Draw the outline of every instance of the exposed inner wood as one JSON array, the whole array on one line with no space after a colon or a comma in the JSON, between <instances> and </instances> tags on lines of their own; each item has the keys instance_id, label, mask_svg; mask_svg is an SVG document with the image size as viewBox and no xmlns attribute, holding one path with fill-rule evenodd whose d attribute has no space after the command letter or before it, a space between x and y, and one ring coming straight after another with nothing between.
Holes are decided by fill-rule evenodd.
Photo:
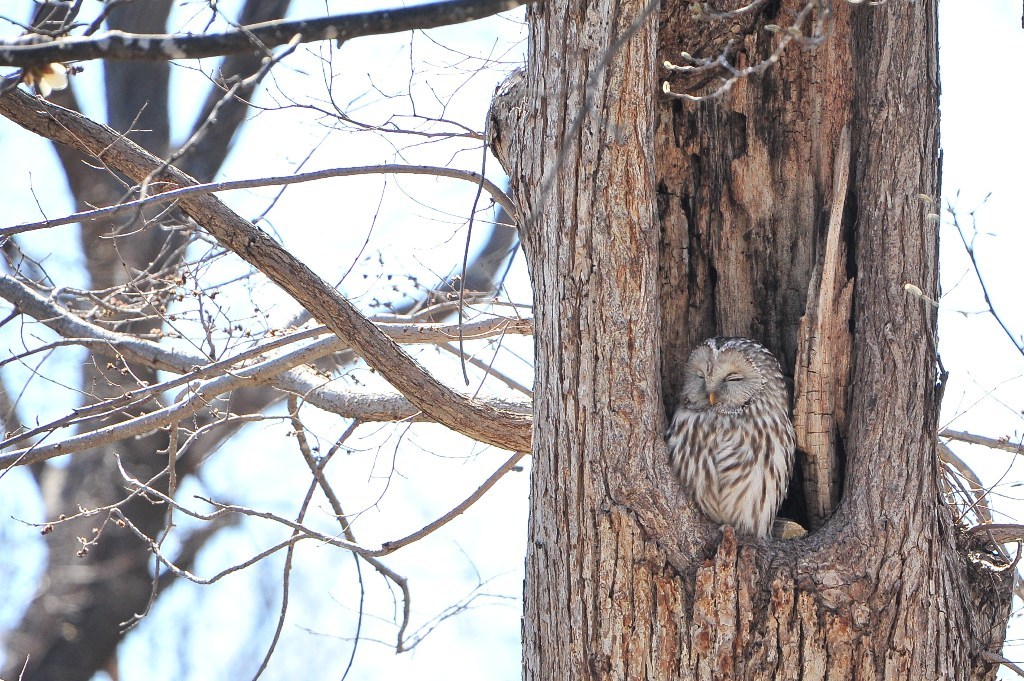
<instances>
[{"instance_id":1,"label":"exposed inner wood","mask_svg":"<svg viewBox=\"0 0 1024 681\"><path fill-rule=\"evenodd\" d=\"M803 472L804 486L810 530L818 529L833 512L839 499L841 479L839 452L846 427L846 410L853 339L851 330L854 281L846 275L847 252L843 238L843 217L849 178L850 156L850 132L846 126L841 133L832 184L832 201L823 251L816 265L808 290L807 311L800 321L794 381L794 424Z\"/></svg>"},{"instance_id":2,"label":"exposed inner wood","mask_svg":"<svg viewBox=\"0 0 1024 681\"><path fill-rule=\"evenodd\" d=\"M1000 650L1013 575L999 559L966 547L941 499L935 450L934 313L901 288L908 279L935 297L938 242L916 196L938 191L936 17L934 3L831 4L826 39L815 49L792 49L762 76L736 82L727 98L699 103L651 101L665 75L656 66L685 48L696 57L714 57L727 43L737 68L766 58L775 43L765 24L786 25L807 6L802 0L762 3L738 22L705 21L690 12L690 3L663 3L656 42L647 23L609 60L603 53L643 11L643 3L596 1L585 6L546 3L529 10L533 41L521 100L495 107L509 128L493 132L524 214L523 234L535 287L537 362L533 480L524 619L525 679L989 679L997 668L988 652ZM682 365L694 344L715 334L748 336L764 343L796 379L804 446L816 456L810 491L818 523L831 513L832 521L802 539L753 543L712 525L679 493L659 431L675 405ZM847 491L835 509L837 467L845 455ZM652 382L652 351L662 380ZM630 145L651 144L651 154Z\"/></svg>"}]
</instances>

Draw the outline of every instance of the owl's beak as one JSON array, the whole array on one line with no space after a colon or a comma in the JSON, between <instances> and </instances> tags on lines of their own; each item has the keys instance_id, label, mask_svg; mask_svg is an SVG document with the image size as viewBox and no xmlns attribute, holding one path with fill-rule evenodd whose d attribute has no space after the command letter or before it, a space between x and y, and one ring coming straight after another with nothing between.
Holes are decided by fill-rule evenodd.
<instances>
[{"instance_id":1,"label":"owl's beak","mask_svg":"<svg viewBox=\"0 0 1024 681\"><path fill-rule=\"evenodd\" d=\"M708 396L708 400L711 406L715 406L716 398L716 396L714 392L710 392Z\"/></svg>"}]
</instances>

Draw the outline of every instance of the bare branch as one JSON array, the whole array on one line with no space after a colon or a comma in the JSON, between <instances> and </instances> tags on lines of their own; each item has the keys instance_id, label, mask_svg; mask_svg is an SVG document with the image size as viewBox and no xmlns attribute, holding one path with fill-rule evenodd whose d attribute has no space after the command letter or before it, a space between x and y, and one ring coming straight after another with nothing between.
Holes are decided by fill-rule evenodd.
<instances>
[{"instance_id":1,"label":"bare branch","mask_svg":"<svg viewBox=\"0 0 1024 681\"><path fill-rule=\"evenodd\" d=\"M263 658L253 677L253 681L257 680L264 672L279 642L284 626L290 600L291 576L296 544L292 543L287 547L282 576L282 595L276 627ZM288 402L288 409L293 426L296 430L297 440L304 458L309 462L312 457L306 440L303 426L298 417L297 398L290 396ZM296 521L300 523L304 521L312 498L317 488L318 480L314 477L300 506ZM293 530L291 537L296 538L300 535L298 530ZM323 461L319 466L315 462L312 468L319 469L327 461Z\"/></svg>"},{"instance_id":2,"label":"bare branch","mask_svg":"<svg viewBox=\"0 0 1024 681\"><path fill-rule=\"evenodd\" d=\"M494 183L474 172L442 167L393 164L348 168L335 168L290 175L202 184L179 188L111 206L75 213L64 217L0 228L0 238L20 233L98 219L108 219L118 215L135 211L144 206L171 202L183 197L224 191L293 184L323 179L371 174L411 174L441 176L468 181L480 186L489 193L496 203L504 208L514 220L518 220L518 209L513 200Z\"/></svg>"},{"instance_id":3,"label":"bare branch","mask_svg":"<svg viewBox=\"0 0 1024 681\"><path fill-rule=\"evenodd\" d=\"M123 397L94 405L71 416L7 439L3 444L9 445L38 433L85 421L87 417L144 400L156 394L194 381L190 398L173 406L78 435L64 441L22 449L0 457L0 468L37 462L162 428L207 408L217 396L242 387L271 383L284 390L304 396L311 404L345 417L368 421L397 421L417 418L418 412L403 396L326 387L323 377L302 366L323 357L348 349L348 343L332 336L252 364L268 351L328 332L325 326L289 335L227 359L212 363L203 354L168 348L164 345L107 330L84 321L51 300L44 298L13 277L0 274L0 296L62 335L83 340L94 352L120 360L127 358L145 365L184 374L180 378L126 393ZM456 326L440 324L391 324L383 326L394 338L407 343L446 343L457 336ZM466 337L482 338L503 333L531 333L533 320L498 318L466 324ZM503 400L491 400L492 407L528 414L528 402L519 404ZM203 384L197 381L214 377Z\"/></svg>"},{"instance_id":4,"label":"bare branch","mask_svg":"<svg viewBox=\"0 0 1024 681\"><path fill-rule=\"evenodd\" d=\"M145 434L171 425L209 408L217 397L233 390L269 382L283 370L279 358L274 358L204 382L197 382L187 388L187 394L173 405L49 444L38 444L0 456L0 470L15 465L27 465L67 454L75 453L128 438ZM397 398L404 403L400 396L351 392L336 394L332 400L317 399L316 391L321 387L322 379L310 370L305 370L308 374L309 392L292 390L306 395L311 403L334 407L329 410L345 417L368 421L377 420L399 420L391 410L400 409L402 404L394 404ZM529 423L530 416L513 410L522 405L500 400L474 400L482 407L518 415ZM298 357L300 353L293 353L286 364ZM284 385L286 381L281 380L277 385Z\"/></svg>"},{"instance_id":5,"label":"bare branch","mask_svg":"<svg viewBox=\"0 0 1024 681\"><path fill-rule=\"evenodd\" d=\"M519 392L529 397L533 394L531 388L517 381L503 372L495 368L492 363L486 363L474 356L467 356L464 360L503 383L510 388ZM440 347L458 357L462 357L462 353L458 347L452 344L445 344Z\"/></svg>"},{"instance_id":6,"label":"bare branch","mask_svg":"<svg viewBox=\"0 0 1024 681\"><path fill-rule=\"evenodd\" d=\"M263 66L265 57L269 56L266 49L255 49L251 51L228 56L220 64L204 103L193 124L191 137L202 127L208 130L201 148L195 148L177 161L175 165L202 182L210 182L222 166L231 146L235 134L242 126L250 109L250 103L257 86L267 74ZM282 19L287 12L292 0L246 0L234 27ZM241 80L243 84L237 91L232 85ZM225 98L225 90L235 91L232 96Z\"/></svg>"},{"instance_id":7,"label":"bare branch","mask_svg":"<svg viewBox=\"0 0 1024 681\"><path fill-rule=\"evenodd\" d=\"M237 526L241 520L240 516L226 515L214 521L200 525L184 537L180 539L181 547L172 563L180 569L187 571L191 571L201 551L218 532L228 527ZM177 576L173 571L167 571L160 575L158 588L161 592L171 585Z\"/></svg>"},{"instance_id":8,"label":"bare branch","mask_svg":"<svg viewBox=\"0 0 1024 681\"><path fill-rule=\"evenodd\" d=\"M964 227L960 225L958 213L950 203L946 210L951 215L953 223L964 246L981 289L982 295L989 312L999 325L1019 353L1024 357L1024 336L1017 336L996 309L991 299L989 289L979 267L976 257L974 242L978 234L976 224L973 228L973 236L968 240ZM973 210L970 215L973 221L975 215Z\"/></svg>"},{"instance_id":9,"label":"bare branch","mask_svg":"<svg viewBox=\"0 0 1024 681\"><path fill-rule=\"evenodd\" d=\"M999 438L992 438L973 434L966 432L948 429L944 429L939 433L939 437L975 444L1016 454L1024 454L1024 441L1013 442L1008 436Z\"/></svg>"},{"instance_id":10,"label":"bare branch","mask_svg":"<svg viewBox=\"0 0 1024 681\"><path fill-rule=\"evenodd\" d=\"M115 509L112 514L116 521L121 523L146 545L160 563L164 565L175 577L184 579L200 585L210 585L229 575L244 569L256 563L290 545L309 537L305 535L293 536L269 548L242 562L235 564L208 578L202 578L188 570L180 567L162 553L158 544L139 528L119 509ZM219 512L206 516L202 516L202 520L215 521L222 521L225 517L233 515L228 512Z\"/></svg>"},{"instance_id":11,"label":"bare branch","mask_svg":"<svg viewBox=\"0 0 1024 681\"><path fill-rule=\"evenodd\" d=\"M200 513L183 506L170 497L146 483L134 478L121 468L122 477L135 491L142 491L163 501L185 515L204 521L214 520L228 514L236 514L269 520L291 528L297 534L273 548L274 552L303 538L312 538L324 543L350 551L362 557L377 558L386 556L430 534L464 512L477 501L522 459L525 453L515 452L470 495L450 511L421 529L401 539L384 542L376 549L359 545L351 531L343 527L344 539L322 533L305 525L300 521L293 521L274 513L231 504L220 503L213 500L198 497L218 510L208 514ZM139 535L154 548L159 548L150 538ZM201 581L193 575L187 575L191 581ZM112 511L120 512L116 507Z\"/></svg>"},{"instance_id":12,"label":"bare branch","mask_svg":"<svg viewBox=\"0 0 1024 681\"><path fill-rule=\"evenodd\" d=\"M280 347L330 333L328 326L318 326L281 337L235 356L212 363L206 355L182 349L173 349L161 344L131 335L111 331L82 319L51 299L44 297L23 282L9 275L0 275L0 296L19 310L42 323L70 342L83 345L102 355L116 359L126 358L153 368L189 375L194 378L209 377ZM458 325L401 322L402 316L381 315L380 329L396 342L406 344L445 344L458 337ZM506 334L528 335L533 333L533 320L529 318L494 317L463 324L463 334L468 339L482 339ZM349 349L349 345L336 337L318 342L315 359ZM293 366L312 360L307 355L302 362L296 362ZM163 385L166 390L174 385Z\"/></svg>"},{"instance_id":13,"label":"bare branch","mask_svg":"<svg viewBox=\"0 0 1024 681\"><path fill-rule=\"evenodd\" d=\"M265 233L229 209L215 196L201 195L181 199L180 208L225 246L265 274L341 337L347 338L361 357L429 417L451 429L488 444L514 451L529 451L532 431L530 418L507 410L498 409L456 393L428 373L338 292ZM138 182L145 181L161 161L118 133L79 114L61 108L17 90L0 95L0 112L32 132L91 154ZM194 186L195 180L171 166L154 179L180 186Z\"/></svg>"},{"instance_id":14,"label":"bare branch","mask_svg":"<svg viewBox=\"0 0 1024 681\"><path fill-rule=\"evenodd\" d=\"M1016 542L1024 543L1024 525L1018 524L990 523L983 523L973 527L968 530L970 534L979 536L990 539L994 543L998 544Z\"/></svg>"},{"instance_id":15,"label":"bare branch","mask_svg":"<svg viewBox=\"0 0 1024 681\"><path fill-rule=\"evenodd\" d=\"M314 457L306 439L304 427L298 417L298 401L293 397L289 397L288 408L303 458L328 501L346 539L353 544L358 544L347 515L345 514L338 497L324 475L324 469L341 445L355 430L359 422L353 422L322 459L318 460ZM396 641L396 652L404 652L404 633L408 627L411 613L411 596L406 578L393 571L377 558L370 556L354 554L368 563L384 577L398 586L403 595L403 614ZM355 641L358 641L358 629Z\"/></svg>"},{"instance_id":16,"label":"bare branch","mask_svg":"<svg viewBox=\"0 0 1024 681\"><path fill-rule=\"evenodd\" d=\"M696 74L704 72L725 71L729 77L720 76L721 83L716 89L706 94L696 95L675 92L667 80L662 82L662 92L669 97L694 102L717 98L729 92L738 81L763 72L779 61L790 42L795 40L805 47L815 47L825 39L820 19L816 23L810 35L805 35L801 27L813 10L821 6L817 0L809 0L789 28L768 24L763 29L782 35L779 43L767 58L755 64L741 68L734 66L730 60L730 52L735 44L735 40L729 40L719 55L714 58L695 58L687 52L682 52L680 56L686 63L681 66L665 60L662 65L667 71L686 74ZM756 0L740 9L728 12L704 11L708 4L696 5L698 15L705 19L716 19L731 18L760 8L764 3Z\"/></svg>"},{"instance_id":17,"label":"bare branch","mask_svg":"<svg viewBox=\"0 0 1024 681\"><path fill-rule=\"evenodd\" d=\"M981 650L978 655L990 663L1003 665L1024 679L1024 670L1018 665L1001 655L987 650Z\"/></svg>"},{"instance_id":18,"label":"bare branch","mask_svg":"<svg viewBox=\"0 0 1024 681\"><path fill-rule=\"evenodd\" d=\"M468 497L462 502L441 517L417 531L403 538L393 541L385 542L381 547L390 552L412 543L430 534L464 512L478 500L499 480L507 473L515 467L526 453L516 452L504 463Z\"/></svg>"},{"instance_id":19,"label":"bare branch","mask_svg":"<svg viewBox=\"0 0 1024 681\"><path fill-rule=\"evenodd\" d=\"M258 46L268 49L288 43L294 36L301 35L301 43L330 40L346 41L355 38L451 25L485 18L526 4L523 0L449 0L431 4L295 21L278 20L243 26L240 30L216 34L195 35L135 34L118 31L111 31L89 37L75 37L52 40L38 35L27 36L0 44L0 66L37 66L51 63L100 59L160 61L221 56L251 51Z\"/></svg>"},{"instance_id":20,"label":"bare branch","mask_svg":"<svg viewBox=\"0 0 1024 681\"><path fill-rule=\"evenodd\" d=\"M961 521L968 512L973 512L978 519L984 523L992 522L991 512L986 499L988 491L971 468L964 462L945 443L938 441L937 446L939 459L947 468L949 472L944 477L944 481L949 485L952 493L952 485L956 484L964 498L959 517ZM968 482L970 487L964 486L960 478ZM955 471L955 475L950 474Z\"/></svg>"}]
</instances>

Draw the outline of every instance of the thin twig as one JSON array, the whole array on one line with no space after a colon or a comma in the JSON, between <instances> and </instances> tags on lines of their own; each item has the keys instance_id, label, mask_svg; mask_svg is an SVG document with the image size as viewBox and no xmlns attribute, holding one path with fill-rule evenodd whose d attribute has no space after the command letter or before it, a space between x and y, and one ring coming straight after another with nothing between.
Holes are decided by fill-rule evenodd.
<instances>
[{"instance_id":1,"label":"thin twig","mask_svg":"<svg viewBox=\"0 0 1024 681\"><path fill-rule=\"evenodd\" d=\"M493 367L493 364L487 364L475 356L471 355L466 357L466 361L485 372L488 375L492 376L503 383L510 388L519 392L529 397L532 397L533 392L530 388ZM438 346L456 356L460 355L460 350L455 346L449 343Z\"/></svg>"},{"instance_id":2,"label":"thin twig","mask_svg":"<svg viewBox=\"0 0 1024 681\"><path fill-rule=\"evenodd\" d=\"M63 217L0 228L0 238L16 234L70 224L108 218L137 210L147 205L166 203L190 196L271 186L287 185L333 178L378 174L408 174L438 176L471 182L487 191L496 203L503 207L514 220L518 213L518 208L513 200L494 183L475 172L437 166L390 164L382 165L326 169L290 175L207 183L175 188L138 199L111 206L76 213ZM163 185L156 183L149 187L157 190Z\"/></svg>"},{"instance_id":3,"label":"thin twig","mask_svg":"<svg viewBox=\"0 0 1024 681\"><path fill-rule=\"evenodd\" d=\"M1011 342L1020 354L1024 357L1024 339L1016 337L1007 323L998 312L992 302L986 283L976 259L974 248L974 241L978 234L976 224L971 226L974 233L969 242L959 220L958 215L952 204L948 202L947 210L952 217L953 223L964 246L981 289L984 300L992 317L995 319ZM976 219L974 211L970 213L972 222Z\"/></svg>"},{"instance_id":4,"label":"thin twig","mask_svg":"<svg viewBox=\"0 0 1024 681\"><path fill-rule=\"evenodd\" d=\"M247 568L279 551L284 548L301 540L311 538L304 535L289 538L259 553L240 563L235 564L217 573L209 578L202 578L188 570L182 569L162 553L158 544L130 521L119 509L115 509L112 514L118 524L128 529L139 539L147 545L149 549L160 562L177 577L182 578L199 585L211 585L231 574ZM215 514L212 518L220 518L222 514Z\"/></svg>"},{"instance_id":5,"label":"thin twig","mask_svg":"<svg viewBox=\"0 0 1024 681\"><path fill-rule=\"evenodd\" d=\"M298 332L212 364L201 354L169 349L163 345L106 330L82 320L49 299L44 298L16 279L3 275L0 279L0 295L64 336L90 336L109 345L105 353L102 344L93 349L121 360L128 358L159 369L185 372L183 376L160 384L131 391L96 408L85 408L51 423L11 436L0 445L7 446L59 427L86 423L112 409L138 406L161 392L206 377L216 377L204 384L198 384L200 390L209 390L215 385L226 390L271 381L283 389L304 394L321 387L310 382L310 372L295 368L346 348L347 344L335 337L315 342L292 351L268 358L259 358L267 350L325 333L323 326ZM456 326L433 324L386 324L381 327L398 342L448 342L457 334ZM103 441L92 439L75 440L78 444L62 451L60 442L47 445L50 457L140 434L135 419L77 435L81 438L104 437ZM466 324L467 337L482 338L504 333L520 333L532 330L532 320L495 318ZM17 455L32 452L32 461L43 455L38 442L34 447L0 457L0 467L29 462L29 458L18 462ZM319 391L309 397L320 407L333 411L330 397ZM174 408L185 417L206 406L205 400ZM165 427L170 421L153 420L156 413L171 414L165 408L142 416L154 427ZM401 420L417 413L410 406L409 410L394 412L395 420ZM351 415L367 420L374 420L370 410ZM223 377L230 371L234 379ZM243 381L237 381L243 375L248 377ZM208 393L207 400L216 395Z\"/></svg>"},{"instance_id":6,"label":"thin twig","mask_svg":"<svg viewBox=\"0 0 1024 681\"><path fill-rule=\"evenodd\" d=\"M730 74L728 78L721 78L722 82L716 90L703 95L694 95L674 92L667 80L662 82L662 90L665 95L673 98L696 102L717 98L725 94L740 80L765 71L779 60L790 42L797 40L806 45L817 45L823 38L813 32L810 37L804 36L799 28L818 4L820 0L809 0L789 28L783 29L776 26L767 27L782 35L779 43L768 57L757 63L741 69L735 68L729 60L729 53L735 43L732 39L728 41L720 54L715 59L703 58L695 58L686 52L680 54L689 64L677 65L665 60L662 65L667 71L691 74L721 68ZM755 2L741 9L745 11L756 8L759 3Z\"/></svg>"},{"instance_id":7,"label":"thin twig","mask_svg":"<svg viewBox=\"0 0 1024 681\"><path fill-rule=\"evenodd\" d=\"M286 551L282 579L282 595L280 608L274 633L261 662L253 677L253 681L257 680L266 669L280 639L288 609L290 592L290 579L294 557L295 543L289 545ZM288 410L292 424L302 436L299 440L299 445L305 457L307 447L301 423L298 418L297 399L293 396L289 396L288 403ZM296 519L296 523L302 523L307 513L309 505L317 487L317 482L315 478L311 483L302 502ZM299 530L293 530L292 537L297 538L300 534Z\"/></svg>"},{"instance_id":8,"label":"thin twig","mask_svg":"<svg viewBox=\"0 0 1024 681\"><path fill-rule=\"evenodd\" d=\"M306 439L305 430L298 416L298 399L290 397L288 403L288 409L303 458L314 477L314 484L318 485L327 498L347 540L354 544L358 543L339 499L327 480L323 470L341 446L354 432L359 425L359 421L353 421L331 448L319 461L314 457ZM359 559L365 560L385 578L390 580L398 586L403 595L403 618L400 625L396 647L396 652L402 652L404 632L408 627L411 610L410 605L410 594L406 579L399 576L375 558L354 553L361 588L360 607L353 647L348 666L351 669L362 628L362 606L364 595Z\"/></svg>"},{"instance_id":9,"label":"thin twig","mask_svg":"<svg viewBox=\"0 0 1024 681\"><path fill-rule=\"evenodd\" d=\"M484 185L481 181L477 186L472 206L469 215L458 292L458 325L459 329L458 338L459 358L466 387L470 384L465 358L464 335L463 329L465 310L466 281L472 232L477 209ZM489 145L485 142L481 148L481 157L480 178L484 178L486 171L486 163L489 151ZM515 219L517 213L509 212L506 207L506 212ZM490 138L489 131L485 130L484 139ZM488 117L487 128L490 128L490 117Z\"/></svg>"},{"instance_id":10,"label":"thin twig","mask_svg":"<svg viewBox=\"0 0 1024 681\"><path fill-rule=\"evenodd\" d=\"M507 473L514 468L519 461L525 456L525 452L516 452L503 464L468 497L464 501L436 520L417 531L401 539L383 543L382 548L390 552L412 543L431 533L460 515L471 506L499 480Z\"/></svg>"},{"instance_id":11,"label":"thin twig","mask_svg":"<svg viewBox=\"0 0 1024 681\"><path fill-rule=\"evenodd\" d=\"M963 508L961 519L969 512L974 512L980 522L992 522L991 511L986 500L988 491L971 468L964 462L945 443L937 442L940 461L970 483L972 488L968 489L959 484L961 491L971 502ZM947 477L959 483L959 479L954 476Z\"/></svg>"}]
</instances>

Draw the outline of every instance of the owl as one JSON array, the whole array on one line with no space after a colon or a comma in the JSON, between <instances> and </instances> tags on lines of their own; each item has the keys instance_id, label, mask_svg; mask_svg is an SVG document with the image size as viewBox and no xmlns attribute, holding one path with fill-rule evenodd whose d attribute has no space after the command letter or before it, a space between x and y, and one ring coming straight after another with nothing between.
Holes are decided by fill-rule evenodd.
<instances>
[{"instance_id":1,"label":"owl","mask_svg":"<svg viewBox=\"0 0 1024 681\"><path fill-rule=\"evenodd\" d=\"M774 519L786 492L793 464L795 435L789 415L787 391L778 361L765 347L750 339L717 337L706 340L692 351L685 369L681 399L667 433L668 448L673 469L703 512L717 523L732 525L738 533L762 538L770 535Z\"/></svg>"}]
</instances>

